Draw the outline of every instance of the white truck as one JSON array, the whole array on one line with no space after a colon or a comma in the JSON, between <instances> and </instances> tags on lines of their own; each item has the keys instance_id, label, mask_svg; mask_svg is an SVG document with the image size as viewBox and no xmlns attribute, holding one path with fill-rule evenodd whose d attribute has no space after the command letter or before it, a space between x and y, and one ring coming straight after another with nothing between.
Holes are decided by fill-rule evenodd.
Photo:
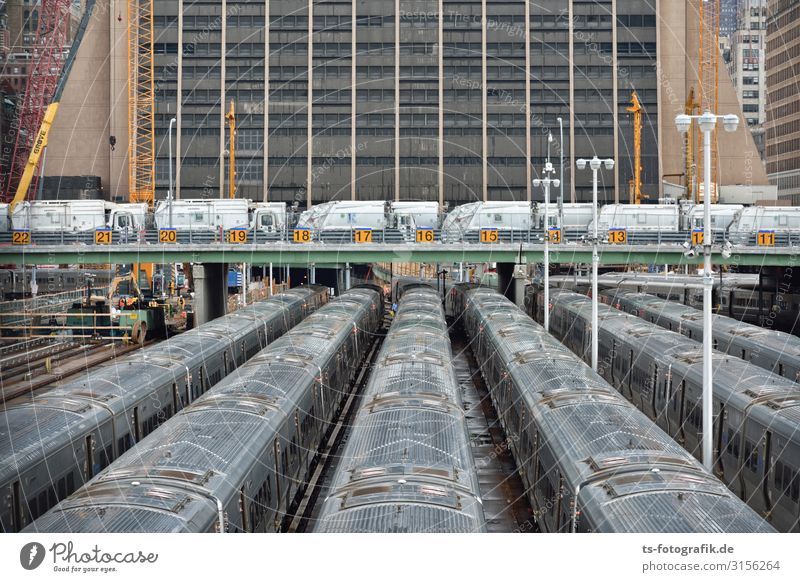
<instances>
[{"instance_id":1,"label":"white truck","mask_svg":"<svg viewBox=\"0 0 800 582\"><path fill-rule=\"evenodd\" d=\"M318 204L303 212L298 219L297 228L309 229L320 234L342 232L358 229L384 230L388 228L396 228L403 234L406 240L413 240L417 228L438 228L440 215L438 202L401 201L388 203L383 201L336 201Z\"/></svg>"},{"instance_id":2,"label":"white truck","mask_svg":"<svg viewBox=\"0 0 800 582\"><path fill-rule=\"evenodd\" d=\"M712 231L725 231L734 220L738 212L742 210L745 206L738 204L710 204L710 219ZM704 204L692 205L687 214L687 222L686 226L687 230L704 229Z\"/></svg>"},{"instance_id":3,"label":"white truck","mask_svg":"<svg viewBox=\"0 0 800 582\"><path fill-rule=\"evenodd\" d=\"M531 229L534 221L533 210L531 202L497 201L495 202L475 202L458 206L448 213L442 224L442 237L444 242L457 242L465 240L469 233L478 233L484 229L496 229L500 231L527 231ZM553 216L557 214L556 204L552 204Z\"/></svg>"},{"instance_id":4,"label":"white truck","mask_svg":"<svg viewBox=\"0 0 800 582\"><path fill-rule=\"evenodd\" d=\"M348 230L355 228L370 228L374 230L386 229L387 223L386 203L381 201L336 201L318 204L303 212L298 219L297 227L310 229L316 231L325 231Z\"/></svg>"},{"instance_id":5,"label":"white truck","mask_svg":"<svg viewBox=\"0 0 800 582\"><path fill-rule=\"evenodd\" d=\"M607 204L601 208L598 217L598 231L601 235L611 228L625 229L629 233L662 232L680 232L681 223L680 208L677 204L654 205L616 204ZM590 222L587 226L587 232L593 230Z\"/></svg>"},{"instance_id":6,"label":"white truck","mask_svg":"<svg viewBox=\"0 0 800 582\"><path fill-rule=\"evenodd\" d=\"M33 232L86 232L101 228L110 228L118 232L136 232L146 228L147 212L147 204L118 204L101 200L71 200L69 201L42 201L24 202L17 205L11 218L11 225L14 230L29 230Z\"/></svg>"},{"instance_id":7,"label":"white truck","mask_svg":"<svg viewBox=\"0 0 800 582\"><path fill-rule=\"evenodd\" d=\"M396 226L401 229L405 226L427 229L434 229L439 226L440 218L440 211L438 202L427 202L397 201L391 203L390 207L394 220Z\"/></svg>"},{"instance_id":8,"label":"white truck","mask_svg":"<svg viewBox=\"0 0 800 582\"><path fill-rule=\"evenodd\" d=\"M154 211L154 220L156 228L161 229L173 228L179 231L208 232L233 229L255 229L261 232L282 232L286 226L286 203L268 202L255 203L245 199L181 199L171 201L159 200Z\"/></svg>"}]
</instances>

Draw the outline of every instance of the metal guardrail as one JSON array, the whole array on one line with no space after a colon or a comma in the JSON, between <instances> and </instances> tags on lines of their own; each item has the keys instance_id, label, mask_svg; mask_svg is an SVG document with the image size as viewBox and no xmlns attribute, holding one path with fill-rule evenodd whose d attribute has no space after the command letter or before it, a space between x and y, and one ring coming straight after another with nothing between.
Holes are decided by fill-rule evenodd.
<instances>
[{"instance_id":1,"label":"metal guardrail","mask_svg":"<svg viewBox=\"0 0 800 582\"><path fill-rule=\"evenodd\" d=\"M414 231L404 231L394 228L369 230L369 238L364 240L363 229L353 229L311 231L307 240L300 242L294 240L294 230L275 232L264 232L256 230L246 230L246 241L236 244L247 245L257 245L273 243L302 244L312 242L328 244L343 244L369 242L383 244L403 244L416 243ZM30 245L97 245L94 231L82 232L31 232ZM679 245L691 240L691 232L636 232L628 231L626 245ZM177 231L174 243L164 245L199 245L231 242L226 239L226 231L204 231ZM542 243L544 239L542 229L498 229L495 243ZM159 231L153 229L135 233L113 231L110 244L164 244L159 239ZM420 245L433 242L482 244L480 231L472 230L462 233L452 231L444 233L438 229L433 229L433 238ZM775 233L774 247L789 247L800 246L800 234ZM562 242L571 243L585 243L590 239L586 231L564 230ZM729 241L740 246L759 246L756 233L749 235L729 235ZM0 245L12 245L12 232L0 232ZM724 241L724 233L718 232L714 234L714 244ZM605 232L600 232L601 244L609 244Z\"/></svg>"}]
</instances>

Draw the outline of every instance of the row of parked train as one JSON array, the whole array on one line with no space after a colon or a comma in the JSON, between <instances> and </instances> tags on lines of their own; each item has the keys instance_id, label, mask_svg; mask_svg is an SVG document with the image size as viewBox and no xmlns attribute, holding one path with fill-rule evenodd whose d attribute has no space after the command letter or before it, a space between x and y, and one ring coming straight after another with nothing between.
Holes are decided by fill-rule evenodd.
<instances>
[{"instance_id":1,"label":"row of parked train","mask_svg":"<svg viewBox=\"0 0 800 582\"><path fill-rule=\"evenodd\" d=\"M781 531L800 531L800 433L796 430L800 419L800 356L797 337L733 320L720 314L713 319L714 354L713 359L713 472L731 491ZM696 458L701 457L703 372L701 311L670 302L652 295L620 290L603 291L599 308L598 374ZM550 332L587 363L591 358L591 298L567 289L554 289L550 295ZM526 292L526 307L530 315L542 322L544 313L543 292L532 284Z\"/></svg>"},{"instance_id":2,"label":"row of parked train","mask_svg":"<svg viewBox=\"0 0 800 582\"><path fill-rule=\"evenodd\" d=\"M713 279L712 300L715 313L746 323L754 324L800 336L800 293L767 284L760 285L758 274L735 273L723 273ZM667 300L700 309L703 303L703 276L691 275L663 275L659 274L610 272L599 276L598 283L600 290L615 290L648 293ZM551 287L567 287L585 292L590 286L589 278L579 278L575 285L573 276L551 276Z\"/></svg>"},{"instance_id":3,"label":"row of parked train","mask_svg":"<svg viewBox=\"0 0 800 582\"><path fill-rule=\"evenodd\" d=\"M382 324L384 306L382 288L365 284L348 291L328 303L318 289L298 290L257 305L229 331L229 348L212 336L209 353L218 374L190 394L188 383L205 369L192 362L175 362L176 369L187 364L188 375L139 375L135 394L104 410L92 401L110 394L70 392L74 404L62 430L33 432L35 424L15 411L13 431L25 433L22 450L4 451L2 529L32 532L217 532L282 531L312 471L316 455L344 400L350 395L359 363L368 357ZM493 290L457 286L448 297L448 310L468 334L542 531L570 532L772 532L773 528L607 383L517 307ZM371 375L326 496L311 529L323 532L485 532L484 509L440 297L432 288L411 284L402 289L398 310L377 358L369 364ZM166 405L159 411L135 412L149 393ZM46 403L33 401L22 411L53 416ZM35 468L56 478L42 480L29 473ZM223 358L228 349L235 349L236 364ZM204 332L201 326L192 339L198 342ZM43 496L33 489L45 482ZM148 364L131 358L131 367ZM124 435L122 447L112 437ZM102 432L114 422L115 432ZM273 336L261 335L276 326ZM238 438L229 438L232 425Z\"/></svg>"},{"instance_id":4,"label":"row of parked train","mask_svg":"<svg viewBox=\"0 0 800 582\"><path fill-rule=\"evenodd\" d=\"M54 294L90 287L103 287L108 286L115 274L112 270L95 269L51 268L29 268L27 269L0 269L0 300L6 301L30 297L35 289L37 294Z\"/></svg>"},{"instance_id":5,"label":"row of parked train","mask_svg":"<svg viewBox=\"0 0 800 582\"><path fill-rule=\"evenodd\" d=\"M481 230L493 229L499 232L498 240L516 236L518 240L540 241L545 221L545 209L542 203L518 202L473 202L442 210L437 202L336 201L323 203L301 212L280 202L254 202L242 199L182 199L171 202L159 201L151 213L145 204L125 204L94 200L26 202L17 206L9 218L6 205L0 205L0 231L28 230L34 233L80 233L102 228L128 233L171 228L179 232L200 233L243 228L256 234L286 236L291 229L309 229L313 237L324 239L323 234L365 229L376 231L397 230L409 240L413 240L416 229L441 230L441 240L448 242L478 242ZM703 228L703 206L682 202L653 205L607 204L599 208L598 231L603 234L612 229L624 229L632 239L647 242L657 236L659 242L684 242L692 231ZM791 242L795 236L800 241L800 207L747 207L735 204L714 204L711 208L712 231L735 244L753 243L759 231L773 231L779 242ZM584 238L592 231L592 205L588 203L566 203L561 205L550 204L547 222L550 228L561 228L567 239Z\"/></svg>"}]
</instances>

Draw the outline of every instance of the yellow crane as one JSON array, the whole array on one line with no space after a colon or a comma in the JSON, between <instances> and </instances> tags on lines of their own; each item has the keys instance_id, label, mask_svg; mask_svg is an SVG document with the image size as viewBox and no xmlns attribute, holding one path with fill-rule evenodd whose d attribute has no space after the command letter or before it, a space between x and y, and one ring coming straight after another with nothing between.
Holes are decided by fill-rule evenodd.
<instances>
[{"instance_id":1,"label":"yellow crane","mask_svg":"<svg viewBox=\"0 0 800 582\"><path fill-rule=\"evenodd\" d=\"M720 0L698 0L700 17L699 36L699 107L701 113L707 111L716 114L718 110L718 96L719 42ZM702 194L711 197L711 202L715 201L715 192L718 182L718 158L717 133L715 128L711 135L711 172L712 192ZM698 155L698 162L705 163ZM698 171L698 175L704 175L704 171Z\"/></svg>"},{"instance_id":2,"label":"yellow crane","mask_svg":"<svg viewBox=\"0 0 800 582\"><path fill-rule=\"evenodd\" d=\"M49 133L56 116L64 89L77 54L92 16L95 5L95 0L87 0L81 20L59 77L58 82L51 101L47 106L40 125L13 196L8 207L8 217L12 216L16 206L25 200L34 177L43 153L47 146Z\"/></svg>"},{"instance_id":3,"label":"yellow crane","mask_svg":"<svg viewBox=\"0 0 800 582\"><path fill-rule=\"evenodd\" d=\"M694 124L686 133L684 146L685 150L685 173L687 190L686 195L687 200L691 200L695 203L699 203L698 197L698 193L694 183L695 170L694 163L694 139L696 128ZM688 115L695 115L699 105L695 98L694 88L690 88L688 96L685 105L684 113Z\"/></svg>"},{"instance_id":4,"label":"yellow crane","mask_svg":"<svg viewBox=\"0 0 800 582\"><path fill-rule=\"evenodd\" d=\"M151 209L154 204L155 179L154 94L153 21L153 0L127 0L128 24L127 28L128 50L128 105L129 171L129 202L146 202ZM140 269L146 274L146 287L152 286L153 264L133 264L133 271L138 279Z\"/></svg>"},{"instance_id":5,"label":"yellow crane","mask_svg":"<svg viewBox=\"0 0 800 582\"><path fill-rule=\"evenodd\" d=\"M153 15L152 0L128 0L128 127L129 149L129 202L145 202L152 207L154 200L155 180L154 95L153 38Z\"/></svg>"},{"instance_id":6,"label":"yellow crane","mask_svg":"<svg viewBox=\"0 0 800 582\"><path fill-rule=\"evenodd\" d=\"M633 114L634 130L634 176L631 181L632 197L635 204L641 204L642 196L642 179L641 174L642 170L641 161L641 144L642 122L643 109L635 89L631 95L631 105L625 110Z\"/></svg>"},{"instance_id":7,"label":"yellow crane","mask_svg":"<svg viewBox=\"0 0 800 582\"><path fill-rule=\"evenodd\" d=\"M229 199L235 199L236 183L235 148L235 142L236 124L234 102L235 101L231 100L229 110L225 117L228 121L229 131Z\"/></svg>"}]
</instances>

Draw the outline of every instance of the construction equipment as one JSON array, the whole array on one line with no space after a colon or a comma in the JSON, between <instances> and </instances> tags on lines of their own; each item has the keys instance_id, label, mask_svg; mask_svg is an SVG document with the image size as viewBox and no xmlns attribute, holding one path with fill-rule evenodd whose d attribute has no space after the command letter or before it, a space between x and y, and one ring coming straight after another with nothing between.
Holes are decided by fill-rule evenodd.
<instances>
[{"instance_id":1,"label":"construction equipment","mask_svg":"<svg viewBox=\"0 0 800 582\"><path fill-rule=\"evenodd\" d=\"M642 179L641 175L642 171L641 160L641 144L642 122L643 109L635 89L631 95L631 105L625 110L633 114L634 130L634 176L631 182L632 199L631 202L635 204L641 204L642 196Z\"/></svg>"},{"instance_id":2,"label":"construction equipment","mask_svg":"<svg viewBox=\"0 0 800 582\"><path fill-rule=\"evenodd\" d=\"M155 161L154 112L155 106L153 40L153 0L128 0L128 25L127 29L128 49L128 126L129 148L129 202L146 202L151 209L154 205L155 191ZM147 287L153 286L153 264L134 264L133 269L138 278L140 271L144 273Z\"/></svg>"},{"instance_id":3,"label":"construction equipment","mask_svg":"<svg viewBox=\"0 0 800 582\"><path fill-rule=\"evenodd\" d=\"M228 121L229 129L229 198L231 199L235 198L236 183L235 146L236 123L235 116L234 101L231 100L229 110L225 117Z\"/></svg>"},{"instance_id":4,"label":"construction equipment","mask_svg":"<svg viewBox=\"0 0 800 582\"><path fill-rule=\"evenodd\" d=\"M684 142L685 160L686 199L691 200L696 204L699 203L699 197L694 180L695 175L694 152L695 135L697 130L694 123L685 134L685 144ZM688 115L695 115L700 104L695 99L695 95L694 88L690 88L688 96L685 105L684 113Z\"/></svg>"},{"instance_id":5,"label":"construction equipment","mask_svg":"<svg viewBox=\"0 0 800 582\"><path fill-rule=\"evenodd\" d=\"M718 113L718 90L719 80L718 76L720 52L719 45L720 0L698 0L700 17L699 36L699 86L700 112ZM710 196L711 203L715 202L716 186L718 182L718 155L717 132L715 128L711 134L711 172L712 192L702 194ZM698 171L698 175L704 175L704 171ZM705 164L705 160L701 160L701 164Z\"/></svg>"},{"instance_id":6,"label":"construction equipment","mask_svg":"<svg viewBox=\"0 0 800 582\"><path fill-rule=\"evenodd\" d=\"M93 295L90 287L84 300L73 304L66 321L66 327L72 330L73 334L84 336L93 336L109 338L117 338L142 344L147 337L162 336L166 333L166 316L171 307L144 295L138 285L137 276L132 272L126 275L116 276L112 281L107 295ZM118 294L120 286L126 283L130 286L126 294Z\"/></svg>"},{"instance_id":7,"label":"construction equipment","mask_svg":"<svg viewBox=\"0 0 800 582\"><path fill-rule=\"evenodd\" d=\"M154 202L155 180L154 113L153 17L153 7L152 0L128 0L128 100L129 172L129 202L146 202L151 208Z\"/></svg>"},{"instance_id":8,"label":"construction equipment","mask_svg":"<svg viewBox=\"0 0 800 582\"><path fill-rule=\"evenodd\" d=\"M39 177L39 164L47 145L48 135L56 116L63 91L95 6L95 0L87 0L85 9L66 59L62 58L67 39L71 0L41 0L40 19L35 50L27 81L14 150L8 177L3 189L4 199L9 200L8 215L12 216L16 206L28 196L29 191L35 191Z\"/></svg>"}]
</instances>

